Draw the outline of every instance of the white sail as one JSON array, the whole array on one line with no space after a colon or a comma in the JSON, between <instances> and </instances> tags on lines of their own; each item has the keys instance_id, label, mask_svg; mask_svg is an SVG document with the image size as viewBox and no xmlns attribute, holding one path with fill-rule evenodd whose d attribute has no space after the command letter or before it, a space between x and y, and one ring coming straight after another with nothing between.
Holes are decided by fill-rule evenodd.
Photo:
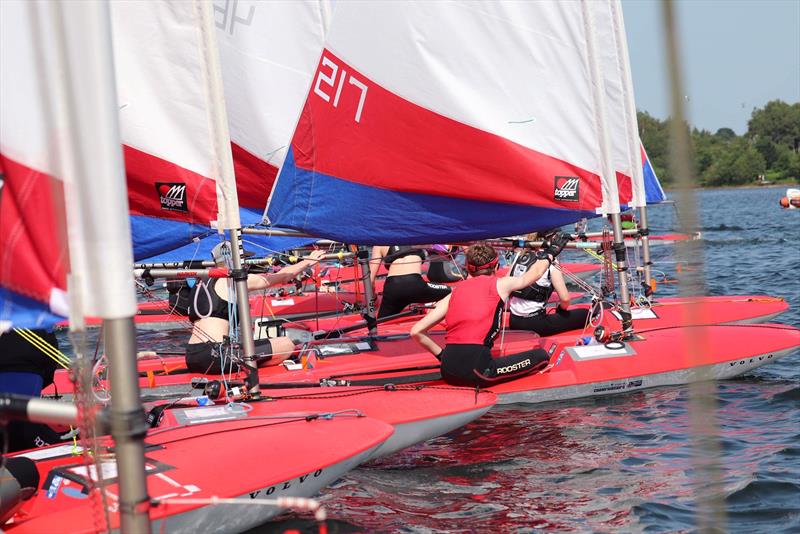
<instances>
[{"instance_id":1,"label":"white sail","mask_svg":"<svg viewBox=\"0 0 800 534\"><path fill-rule=\"evenodd\" d=\"M9 190L2 193L5 202L15 203L3 206L1 227L3 286L38 301L50 287L49 308L58 315L66 315L66 274L71 271L71 317L79 325L84 315L118 318L134 316L136 309L129 224L117 215L128 212L124 184L115 181L122 176L122 157L117 126L113 90L99 82L96 73L111 69L111 51L101 43L104 35L95 31L61 33L50 5L11 1L2 3L2 32L0 143L6 184ZM95 20L78 20L85 12L64 9L66 25L93 25ZM83 57L86 49L98 51L90 57ZM20 326L36 326L24 322L16 323L12 317L11 323ZM78 139L93 139L91 145Z\"/></svg>"},{"instance_id":2,"label":"white sail","mask_svg":"<svg viewBox=\"0 0 800 534\"><path fill-rule=\"evenodd\" d=\"M194 0L161 2L115 2L111 4L117 84L119 88L119 108L122 136L126 154L126 166L137 256L145 256L188 243L197 235L206 235L218 227L240 227L235 181L232 171L224 172L225 166L216 156L215 144L223 143L212 136L221 128L208 112L214 89L210 83L215 77L208 72L206 55L214 52L214 31L205 31L201 19L201 4Z\"/></svg>"},{"instance_id":3,"label":"white sail","mask_svg":"<svg viewBox=\"0 0 800 534\"><path fill-rule=\"evenodd\" d=\"M329 1L278 1L262 2L250 0L241 0L237 2L216 2L214 8L232 142L272 169L265 171L271 175L251 178L262 181L262 209L278 168L282 163L320 55L330 19L331 6ZM237 170L248 169L248 161L241 156L237 161ZM264 165L251 170L264 172Z\"/></svg>"},{"instance_id":4,"label":"white sail","mask_svg":"<svg viewBox=\"0 0 800 534\"><path fill-rule=\"evenodd\" d=\"M592 85L603 83L591 77L582 2L345 2L337 4L326 43L286 160L267 213L271 222L329 236L365 242L419 242L427 231L443 240L514 233L527 226L528 230L562 224L605 208L602 195L612 191L599 144L598 101ZM370 209L358 214L360 225L371 231L351 232L352 206L370 204ZM626 146L614 153L621 165L630 162ZM390 227L389 235L376 237L371 228ZM624 110L617 94L614 109Z\"/></svg>"}]
</instances>

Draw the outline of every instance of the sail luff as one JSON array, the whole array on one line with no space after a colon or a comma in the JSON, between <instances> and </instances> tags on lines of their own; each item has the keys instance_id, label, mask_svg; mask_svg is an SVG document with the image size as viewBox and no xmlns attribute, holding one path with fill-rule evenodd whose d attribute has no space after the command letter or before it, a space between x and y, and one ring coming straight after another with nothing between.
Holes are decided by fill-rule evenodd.
<instances>
[{"instance_id":1,"label":"sail luff","mask_svg":"<svg viewBox=\"0 0 800 534\"><path fill-rule=\"evenodd\" d=\"M604 101L604 79L600 74L600 68L597 56L597 41L594 29L594 14L587 0L581 1L586 29L586 39L590 69L593 81L593 92L595 96L597 121L599 121L599 138L602 154L603 169L606 174L604 184L607 184L608 197L604 199L605 215L610 216L612 222L615 257L618 266L619 288L619 300L623 331L627 337L632 334L632 325L626 263L626 249L622 232L621 224L619 194L617 186L617 177L613 164L609 147L610 141L606 124L606 109ZM607 6L609 0L604 0Z\"/></svg>"},{"instance_id":2,"label":"sail luff","mask_svg":"<svg viewBox=\"0 0 800 534\"><path fill-rule=\"evenodd\" d=\"M641 156L641 142L639 137L633 83L630 66L629 54L621 4L619 0L611 0L610 5L612 16L612 21L616 38L618 65L620 69L627 127L627 140L631 159L632 181L632 194L631 207L639 209L639 226L642 236L642 257L644 280L646 287L650 287L652 266L650 248L647 211L647 203L644 179L643 166L646 161Z\"/></svg>"},{"instance_id":3,"label":"sail luff","mask_svg":"<svg viewBox=\"0 0 800 534\"><path fill-rule=\"evenodd\" d=\"M630 61L624 22L620 0L611 0L610 5L617 52L616 56L621 79L623 96L628 148L629 152L633 195L630 207L640 207L646 205L646 199L643 176L643 162L641 156L641 143L639 138L633 82L630 66Z\"/></svg>"},{"instance_id":4,"label":"sail luff","mask_svg":"<svg viewBox=\"0 0 800 534\"><path fill-rule=\"evenodd\" d=\"M221 231L241 228L238 198L230 140L230 136L225 104L225 97L220 64L216 32L210 2L202 0L194 0L199 20L199 44L202 57L203 79L207 102L207 114L211 139L211 151L210 158L213 164L212 175L216 180L217 192L217 226Z\"/></svg>"},{"instance_id":5,"label":"sail luff","mask_svg":"<svg viewBox=\"0 0 800 534\"><path fill-rule=\"evenodd\" d=\"M581 0L582 13L586 38L587 58L590 75L589 81L594 107L594 114L601 167L601 182L603 186L603 198L602 215L609 215L620 212L619 194L611 150L611 142L608 130L604 77L601 73L595 25L595 19L592 4L585 0Z\"/></svg>"},{"instance_id":6,"label":"sail luff","mask_svg":"<svg viewBox=\"0 0 800 534\"><path fill-rule=\"evenodd\" d=\"M213 148L212 161L216 164L218 193L220 192L218 206L221 217L218 221L221 230L228 230L230 235L232 262L234 271L241 273L243 265L243 250L237 191L224 94L222 75L211 3L204 0L194 0L199 17L199 25L207 101L206 109L210 125L211 144ZM253 360L255 346L251 328L251 319L248 292L248 277L245 270L244 275L233 278L236 289L236 301L239 318L239 340L243 349L249 395L255 396L259 394L258 372Z\"/></svg>"}]
</instances>

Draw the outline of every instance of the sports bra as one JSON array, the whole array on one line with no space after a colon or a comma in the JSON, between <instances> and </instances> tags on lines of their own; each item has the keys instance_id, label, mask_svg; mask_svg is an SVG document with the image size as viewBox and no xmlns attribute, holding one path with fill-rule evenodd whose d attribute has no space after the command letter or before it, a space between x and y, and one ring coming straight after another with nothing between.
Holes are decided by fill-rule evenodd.
<instances>
[{"instance_id":1,"label":"sports bra","mask_svg":"<svg viewBox=\"0 0 800 534\"><path fill-rule=\"evenodd\" d=\"M388 267L396 260L411 255L418 255L422 261L426 258L426 254L424 250L408 246L390 245L387 255L383 257L384 264Z\"/></svg>"},{"instance_id":2,"label":"sports bra","mask_svg":"<svg viewBox=\"0 0 800 534\"><path fill-rule=\"evenodd\" d=\"M203 318L210 317L214 317L226 320L230 320L229 311L229 301L221 298L215 290L216 282L217 278L210 281L200 281L193 287L190 295L189 312L190 321L193 323ZM208 295L205 290L201 290L201 286L205 286L208 290ZM198 311L193 308L196 301L198 305ZM197 296L198 290L202 292Z\"/></svg>"}]
</instances>

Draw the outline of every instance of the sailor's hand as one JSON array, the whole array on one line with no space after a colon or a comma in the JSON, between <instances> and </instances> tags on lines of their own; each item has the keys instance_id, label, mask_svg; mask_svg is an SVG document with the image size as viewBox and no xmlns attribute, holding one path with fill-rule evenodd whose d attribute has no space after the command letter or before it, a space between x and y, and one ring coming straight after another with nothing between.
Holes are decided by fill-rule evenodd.
<instances>
[{"instance_id":1,"label":"sailor's hand","mask_svg":"<svg viewBox=\"0 0 800 534\"><path fill-rule=\"evenodd\" d=\"M557 232L551 236L545 246L544 252L553 259L558 256L565 246L572 238L570 234L561 232Z\"/></svg>"},{"instance_id":2,"label":"sailor's hand","mask_svg":"<svg viewBox=\"0 0 800 534\"><path fill-rule=\"evenodd\" d=\"M306 258L307 261L317 262L318 261L326 254L325 251L321 250L315 250L308 254Z\"/></svg>"}]
</instances>

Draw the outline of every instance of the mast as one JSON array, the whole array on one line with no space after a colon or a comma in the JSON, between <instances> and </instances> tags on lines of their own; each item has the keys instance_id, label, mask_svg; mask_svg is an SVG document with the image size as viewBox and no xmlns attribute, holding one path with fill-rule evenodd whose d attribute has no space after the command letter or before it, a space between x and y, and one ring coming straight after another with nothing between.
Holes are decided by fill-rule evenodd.
<instances>
[{"instance_id":1,"label":"mast","mask_svg":"<svg viewBox=\"0 0 800 534\"><path fill-rule=\"evenodd\" d=\"M642 166L643 165L638 130L638 125L629 56L624 23L621 6L618 0L610 1L613 27L616 39L617 52L616 56L622 84L627 130L628 151L631 159L632 183L633 194L632 207L639 209L639 231L642 241L642 248L645 283L647 287L651 287L651 268L652 264L650 252L649 233L647 218L647 205Z\"/></svg>"},{"instance_id":2,"label":"mast","mask_svg":"<svg viewBox=\"0 0 800 534\"><path fill-rule=\"evenodd\" d=\"M136 312L135 286L131 270L132 252L127 195L119 129L108 3L82 2L64 8L62 3L50 3L45 9L52 14L60 73L51 79L58 101L56 116L60 123L59 157L65 182L70 260L72 265L70 290L75 292L77 308L70 310L79 329L85 313L103 318L113 395L111 410L111 433L114 440L119 482L119 505L122 532L150 533L144 452L146 426L137 377L134 316Z\"/></svg>"},{"instance_id":3,"label":"mast","mask_svg":"<svg viewBox=\"0 0 800 534\"><path fill-rule=\"evenodd\" d=\"M587 55L590 72L590 80L595 108L595 118L599 135L600 159L602 168L601 172L606 177L603 181L603 191L604 195L603 211L611 217L613 232L613 246L615 253L615 259L618 264L620 312L624 337L629 337L633 332L627 271L626 252L621 224L618 187L610 149L610 142L606 120L605 93L604 83L600 70L594 24L594 18L590 4L587 0L583 0L581 4L586 35Z\"/></svg>"},{"instance_id":4,"label":"mast","mask_svg":"<svg viewBox=\"0 0 800 534\"><path fill-rule=\"evenodd\" d=\"M232 253L233 273L232 277L236 288L236 301L239 318L239 338L244 354L244 365L247 370L247 386L249 394L253 396L260 396L257 368L253 360L255 350L247 287L247 271L244 267L241 225L229 130L225 104L224 90L211 1L195 0L195 5L200 21L201 44L204 61L208 117L214 151L213 158L217 183L217 194L220 217L217 222L220 231L229 230Z\"/></svg>"}]
</instances>

